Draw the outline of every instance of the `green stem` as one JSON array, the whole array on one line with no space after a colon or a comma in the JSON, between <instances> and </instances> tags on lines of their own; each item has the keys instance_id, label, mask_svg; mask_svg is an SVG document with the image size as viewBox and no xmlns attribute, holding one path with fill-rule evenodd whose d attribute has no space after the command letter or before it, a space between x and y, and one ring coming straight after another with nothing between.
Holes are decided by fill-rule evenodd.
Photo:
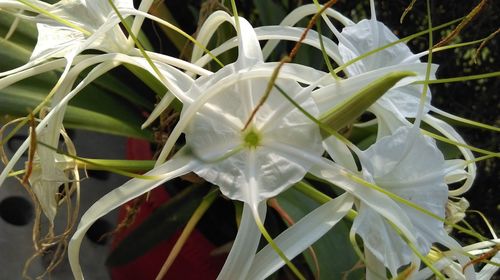
<instances>
[{"instance_id":1,"label":"green stem","mask_svg":"<svg viewBox=\"0 0 500 280\"><path fill-rule=\"evenodd\" d=\"M155 160L119 160L103 159L99 159L77 158L76 161L78 167L84 167L88 170L103 170L116 169L124 171L133 172L143 172L151 170L154 166Z\"/></svg>"},{"instance_id":2,"label":"green stem","mask_svg":"<svg viewBox=\"0 0 500 280\"><path fill-rule=\"evenodd\" d=\"M259 216L258 213L254 213L255 220L256 224L264 237L267 241L269 244L279 256L282 259L295 275L298 279L303 280L307 279L301 274L301 273L295 265L288 259L284 253L274 241L272 237L271 237L261 221Z\"/></svg>"},{"instance_id":3,"label":"green stem","mask_svg":"<svg viewBox=\"0 0 500 280\"><path fill-rule=\"evenodd\" d=\"M294 186L294 188L310 198L321 204L323 204L329 202L332 198L329 196L319 191L311 185L305 181L304 180L297 182ZM353 221L356 216L358 215L356 211L351 209L346 215L345 217L349 219L351 221Z\"/></svg>"},{"instance_id":4,"label":"green stem","mask_svg":"<svg viewBox=\"0 0 500 280\"><path fill-rule=\"evenodd\" d=\"M500 76L500 71L496 71L498 72L493 72L489 73L481 74L466 76L457 77L440 79L432 80L422 80L414 82L414 84L425 84L423 85L436 84L448 83L459 82L463 82L472 80L485 79Z\"/></svg>"},{"instance_id":5,"label":"green stem","mask_svg":"<svg viewBox=\"0 0 500 280\"><path fill-rule=\"evenodd\" d=\"M35 11L62 24L63 25L67 26L76 30L80 32L86 36L90 36L92 33L86 30L79 26L74 24L69 21L55 15L46 10L35 5L25 0L16 0L18 1L34 10Z\"/></svg>"}]
</instances>

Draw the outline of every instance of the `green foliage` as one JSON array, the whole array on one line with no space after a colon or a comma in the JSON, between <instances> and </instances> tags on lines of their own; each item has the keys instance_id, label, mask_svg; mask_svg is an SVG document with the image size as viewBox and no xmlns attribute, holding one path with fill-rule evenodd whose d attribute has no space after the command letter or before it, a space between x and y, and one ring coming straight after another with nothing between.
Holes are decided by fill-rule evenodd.
<instances>
[{"instance_id":1,"label":"green foliage","mask_svg":"<svg viewBox=\"0 0 500 280\"><path fill-rule=\"evenodd\" d=\"M69 128L75 128L144 139L152 139L152 132L148 130L141 130L140 126L144 120L141 110L152 110L153 104L147 95L140 94L120 79L108 73L88 86L71 101L67 110L64 125ZM7 115L11 118L24 117L43 101L56 83L59 71L50 71L29 78L0 90L0 112L3 116ZM23 65L29 60L37 35L36 28L32 23L25 21L20 21L13 34L9 39L0 38L0 57L2 61L0 71L7 71ZM2 13L0 19L0 34L6 35L13 21L12 16Z\"/></svg>"}]
</instances>

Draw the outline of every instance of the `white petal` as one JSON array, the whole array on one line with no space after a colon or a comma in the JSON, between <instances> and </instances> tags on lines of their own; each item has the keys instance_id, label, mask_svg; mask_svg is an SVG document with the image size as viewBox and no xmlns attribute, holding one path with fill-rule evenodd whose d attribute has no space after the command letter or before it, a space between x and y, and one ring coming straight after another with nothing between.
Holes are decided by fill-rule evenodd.
<instances>
[{"instance_id":1,"label":"white petal","mask_svg":"<svg viewBox=\"0 0 500 280\"><path fill-rule=\"evenodd\" d=\"M358 211L358 215L355 219L351 229L354 232L360 235L363 240L364 247L372 253L378 260L380 262L385 264L394 278L397 274L397 269L409 263L413 260L413 254L407 245L382 216L377 213L372 209L366 206L362 203ZM371 268L367 265L367 270ZM401 212L401 209L397 209Z\"/></svg>"},{"instance_id":2,"label":"white petal","mask_svg":"<svg viewBox=\"0 0 500 280\"><path fill-rule=\"evenodd\" d=\"M318 12L318 7L314 4L307 4L301 6L297 8L291 12L284 18L280 24L280 26L294 26L298 22L307 16L315 14ZM327 24L331 29L331 23L327 16L331 17L337 20L345 26L354 24L351 20L335 10L329 7L323 14L323 18L327 20ZM264 46L263 51L266 58L273 50L279 42L278 40L271 40Z\"/></svg>"},{"instance_id":3,"label":"white petal","mask_svg":"<svg viewBox=\"0 0 500 280\"><path fill-rule=\"evenodd\" d=\"M351 152L347 146L341 141L332 135L331 137L327 138L323 140L323 145L330 156L333 160L341 165L354 172L357 171L357 166L353 156Z\"/></svg>"},{"instance_id":4,"label":"white petal","mask_svg":"<svg viewBox=\"0 0 500 280\"><path fill-rule=\"evenodd\" d=\"M55 57L64 57L69 52L73 51L74 47L82 42L85 38L82 33L69 27L67 27L62 25L37 23L38 35L37 43L32 53L30 60L37 60Z\"/></svg>"},{"instance_id":5,"label":"white petal","mask_svg":"<svg viewBox=\"0 0 500 280\"><path fill-rule=\"evenodd\" d=\"M481 269L477 275L477 279L481 280L485 280L492 279L492 277L497 274L496 273L499 269L498 263L500 263L500 252L498 252L490 261L497 264L492 264L488 263Z\"/></svg>"},{"instance_id":6,"label":"white petal","mask_svg":"<svg viewBox=\"0 0 500 280\"><path fill-rule=\"evenodd\" d=\"M380 139L359 157L364 170L377 185L431 212L443 220L448 194L444 178L445 173L444 158L440 151L432 140L418 133L418 130L406 127L401 127L393 135ZM380 261L385 262L394 277L398 268L410 262L413 254L402 239L396 235L391 226L378 214L361 203L359 214L354 223L353 229L362 236L364 243ZM416 246L423 255L427 254L433 242L437 242L436 233L444 231L443 222L407 205L398 202L401 212L409 217L414 228L413 233L417 240Z\"/></svg>"},{"instance_id":7,"label":"white petal","mask_svg":"<svg viewBox=\"0 0 500 280\"><path fill-rule=\"evenodd\" d=\"M275 240L277 245L290 260L305 250L330 230L337 222L341 220L352 207L353 203L353 197L348 194L344 194L322 205L308 214L292 226L279 235ZM284 261L279 257L271 246L269 245L260 250L256 256L248 275L248 279L264 279L284 265Z\"/></svg>"},{"instance_id":8,"label":"white petal","mask_svg":"<svg viewBox=\"0 0 500 280\"><path fill-rule=\"evenodd\" d=\"M477 168L474 160L475 158L473 154L470 149L460 146L456 146L461 152L465 160L469 162L467 166L467 170L468 174L466 180L460 188L448 191L450 196L458 196L468 191L472 185L473 182L476 176L476 172ZM423 119L426 123L430 125L451 140L462 144L466 144L465 140L458 134L454 128L447 123L434 117L430 115L425 115Z\"/></svg>"},{"instance_id":9,"label":"white petal","mask_svg":"<svg viewBox=\"0 0 500 280\"><path fill-rule=\"evenodd\" d=\"M274 42L279 40L283 41L285 40L292 41L296 42L300 40L305 31L305 28L294 27L280 26L263 26L255 28L259 40L272 40L269 42ZM336 63L341 64L341 60L337 44L330 39L325 37L322 37L325 50L329 57L331 57ZM306 37L302 41L303 44L312 46L321 51L321 46L319 40L319 34L313 30L309 30ZM268 57L270 53L268 49L263 49L264 57Z\"/></svg>"},{"instance_id":10,"label":"white petal","mask_svg":"<svg viewBox=\"0 0 500 280\"><path fill-rule=\"evenodd\" d=\"M230 15L225 12L221 11L215 11L208 16L201 27L198 32L197 41L203 46L207 46L210 40L217 29L222 23L227 22L231 22L232 19ZM191 55L191 62L197 61L203 54L204 50L195 45L193 48L193 51Z\"/></svg>"},{"instance_id":11,"label":"white petal","mask_svg":"<svg viewBox=\"0 0 500 280\"><path fill-rule=\"evenodd\" d=\"M373 254L371 250L365 250L364 252L365 258L364 263L365 261L366 271L366 280L377 280L384 279L388 276L386 276L386 271L385 264L382 262L374 255Z\"/></svg>"},{"instance_id":12,"label":"white petal","mask_svg":"<svg viewBox=\"0 0 500 280\"><path fill-rule=\"evenodd\" d=\"M345 27L342 31L339 40L339 50L343 59L344 63L356 58L368 52L398 40L398 39L384 24L375 20L363 20L356 24ZM396 65L400 64L404 62L409 63L409 61L404 61L408 57L413 56L411 50L403 43L399 43L395 45L380 51L361 60L347 67L348 72L352 75L356 75L382 67ZM416 63L420 61L416 59L410 63Z\"/></svg>"},{"instance_id":13,"label":"white petal","mask_svg":"<svg viewBox=\"0 0 500 280\"><path fill-rule=\"evenodd\" d=\"M239 27L240 29L238 35L238 59L235 63L236 67L240 69L246 68L259 63L263 62L263 57L259 41L255 32L253 28L247 20L239 16Z\"/></svg>"},{"instance_id":14,"label":"white petal","mask_svg":"<svg viewBox=\"0 0 500 280\"><path fill-rule=\"evenodd\" d=\"M261 238L261 233L256 224L250 206L246 203L244 203L243 212L237 235L230 252L222 269L217 278L218 280L222 280L226 279L230 280L235 279L247 279L247 275L253 260L255 256L258 245ZM264 202L259 205L260 220L264 221L267 207Z\"/></svg>"},{"instance_id":15,"label":"white petal","mask_svg":"<svg viewBox=\"0 0 500 280\"><path fill-rule=\"evenodd\" d=\"M135 178L130 180L121 186L115 189L101 198L88 209L82 217L75 233L69 242L68 253L69 260L75 279L83 279L83 274L79 262L79 252L81 243L87 231L94 222L101 217L130 200L135 198L153 189L159 185L169 180L184 175L200 164L189 155L183 155L180 150L181 155L175 157L145 174L148 176L158 176L158 179L152 180L139 179Z\"/></svg>"}]
</instances>

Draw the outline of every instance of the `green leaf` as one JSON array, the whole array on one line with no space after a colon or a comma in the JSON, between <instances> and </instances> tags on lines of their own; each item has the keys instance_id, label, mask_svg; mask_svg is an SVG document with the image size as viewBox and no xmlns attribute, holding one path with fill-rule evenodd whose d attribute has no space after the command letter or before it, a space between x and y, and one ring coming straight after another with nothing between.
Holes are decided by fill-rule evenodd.
<instances>
[{"instance_id":1,"label":"green leaf","mask_svg":"<svg viewBox=\"0 0 500 280\"><path fill-rule=\"evenodd\" d=\"M32 22L24 20L20 20L13 34L9 39L11 42L21 46L23 48L31 50L34 46L36 42L37 38L37 34L36 25ZM0 11L0 38L5 38L15 19L13 15L6 13Z\"/></svg>"},{"instance_id":2,"label":"green leaf","mask_svg":"<svg viewBox=\"0 0 500 280\"><path fill-rule=\"evenodd\" d=\"M350 224L343 220L338 223L326 234L312 246L318 260L319 270L319 279L343 279L344 273L350 270L356 265L358 258L353 249L349 239L349 234ZM298 221L307 214L319 206L318 203L297 190L291 188L278 196L277 199L282 208L287 212L294 221ZM311 270L315 274L316 270L316 266L310 253L306 250L304 254ZM363 271L357 270L350 273L347 279L361 279Z\"/></svg>"},{"instance_id":3,"label":"green leaf","mask_svg":"<svg viewBox=\"0 0 500 280\"><path fill-rule=\"evenodd\" d=\"M254 4L260 20L262 25L275 25L279 24L281 20L285 17L286 13L283 7L270 0L253 0Z\"/></svg>"},{"instance_id":4,"label":"green leaf","mask_svg":"<svg viewBox=\"0 0 500 280\"><path fill-rule=\"evenodd\" d=\"M152 140L152 133L148 130L141 130L140 125L144 120L140 112L131 104L122 99L98 90L94 87L90 86L80 93L69 105L66 111L64 122L66 127L90 130L105 133ZM25 116L41 103L51 88L43 83L30 80L25 81L0 90L0 113L9 115L13 117L21 117Z\"/></svg>"},{"instance_id":5,"label":"green leaf","mask_svg":"<svg viewBox=\"0 0 500 280\"><path fill-rule=\"evenodd\" d=\"M124 239L120 243L111 253L106 262L108 266L117 266L125 264L139 257L159 243L167 239L171 236L187 222L201 202L208 189L198 185L192 185L160 207L146 220Z\"/></svg>"}]
</instances>

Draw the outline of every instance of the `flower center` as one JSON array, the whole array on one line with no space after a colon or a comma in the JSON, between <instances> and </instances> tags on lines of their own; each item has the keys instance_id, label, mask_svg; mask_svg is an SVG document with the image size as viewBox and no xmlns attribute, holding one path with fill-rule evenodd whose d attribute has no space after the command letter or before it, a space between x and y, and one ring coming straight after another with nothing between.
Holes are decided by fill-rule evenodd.
<instances>
[{"instance_id":1,"label":"flower center","mask_svg":"<svg viewBox=\"0 0 500 280\"><path fill-rule=\"evenodd\" d=\"M261 136L253 129L251 129L244 135L244 139L243 137L245 147L251 148L255 148L259 145L261 140Z\"/></svg>"}]
</instances>

